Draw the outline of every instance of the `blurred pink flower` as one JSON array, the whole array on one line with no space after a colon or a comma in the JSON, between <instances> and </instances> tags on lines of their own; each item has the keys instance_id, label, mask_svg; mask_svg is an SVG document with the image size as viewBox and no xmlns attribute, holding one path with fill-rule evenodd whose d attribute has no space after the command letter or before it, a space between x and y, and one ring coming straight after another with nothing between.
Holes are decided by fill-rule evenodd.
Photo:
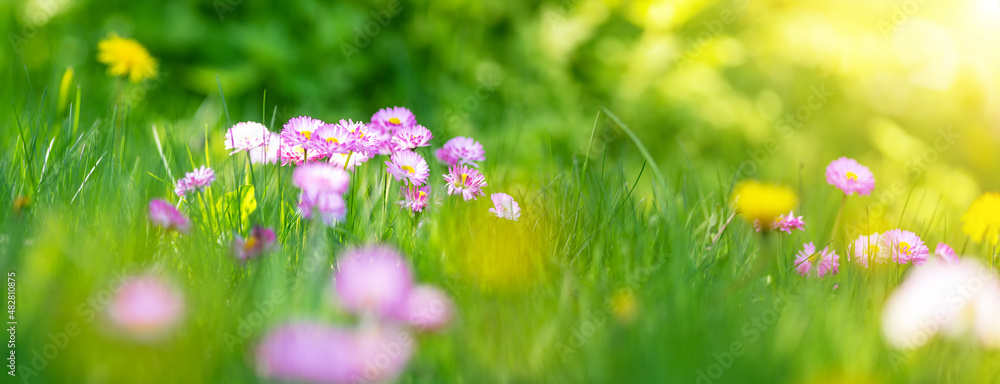
<instances>
[{"instance_id":1,"label":"blurred pink flower","mask_svg":"<svg viewBox=\"0 0 1000 384\"><path fill-rule=\"evenodd\" d=\"M229 154L234 154L241 151L247 151L262 146L269 136L271 134L264 125L254 122L242 122L236 124L227 131L225 141L225 148L233 151Z\"/></svg>"},{"instance_id":2,"label":"blurred pink flower","mask_svg":"<svg viewBox=\"0 0 1000 384\"><path fill-rule=\"evenodd\" d=\"M338 260L338 266L334 281L334 287L339 297L341 306L348 311L361 314L368 313L384 316L395 316L404 311L413 283L413 277L409 266L395 249L387 246L370 246L346 251Z\"/></svg>"},{"instance_id":3,"label":"blurred pink flower","mask_svg":"<svg viewBox=\"0 0 1000 384\"><path fill-rule=\"evenodd\" d=\"M869 266L869 262L873 260L878 263L885 263L889 260L884 253L880 252L879 243L880 234L876 232L870 235L861 235L851 244L848 255L849 261L851 260L853 254L853 260L867 268Z\"/></svg>"},{"instance_id":4,"label":"blurred pink flower","mask_svg":"<svg viewBox=\"0 0 1000 384\"><path fill-rule=\"evenodd\" d=\"M935 254L941 258L946 264L953 265L959 263L959 259L954 250L948 245L944 243L938 243L935 250Z\"/></svg>"},{"instance_id":5,"label":"blurred pink flower","mask_svg":"<svg viewBox=\"0 0 1000 384\"><path fill-rule=\"evenodd\" d=\"M349 185L350 177L348 173L330 164L320 163L308 163L296 167L293 173L293 184L304 192L315 194L329 193L342 194L346 193Z\"/></svg>"},{"instance_id":6,"label":"blurred pink flower","mask_svg":"<svg viewBox=\"0 0 1000 384\"><path fill-rule=\"evenodd\" d=\"M428 204L429 185L422 186L424 187L410 186L401 186L401 200L397 202L404 208L409 209L415 212L421 212Z\"/></svg>"},{"instance_id":7,"label":"blurred pink flower","mask_svg":"<svg viewBox=\"0 0 1000 384\"><path fill-rule=\"evenodd\" d=\"M391 174L396 180L405 180L407 184L419 186L424 184L429 176L429 168L425 160L418 154L409 150L405 150L394 153L390 156L390 161L385 162L387 172Z\"/></svg>"},{"instance_id":8,"label":"blurred pink flower","mask_svg":"<svg viewBox=\"0 0 1000 384\"><path fill-rule=\"evenodd\" d=\"M396 130L391 137L391 151L396 152L406 150L412 150L421 147L430 146L429 141L433 138L433 134L426 128L419 124L410 127L406 127Z\"/></svg>"},{"instance_id":9,"label":"blurred pink flower","mask_svg":"<svg viewBox=\"0 0 1000 384\"><path fill-rule=\"evenodd\" d=\"M875 179L870 170L853 159L842 157L830 163L826 169L826 179L829 185L833 185L842 190L845 194L850 195L856 192L860 195L869 195L874 188L875 184Z\"/></svg>"},{"instance_id":10,"label":"blurred pink flower","mask_svg":"<svg viewBox=\"0 0 1000 384\"><path fill-rule=\"evenodd\" d=\"M149 205L149 212L150 220L155 224L168 230L175 230L182 233L186 233L190 227L190 223L186 217L178 211L175 207L165 200L159 199L152 199Z\"/></svg>"},{"instance_id":11,"label":"blurred pink flower","mask_svg":"<svg viewBox=\"0 0 1000 384\"><path fill-rule=\"evenodd\" d=\"M940 332L952 337L957 337L971 332L987 347L1000 347L1000 285L994 273L973 259L966 258L952 265L942 260L934 259L914 269L891 295L885 303L882 320L882 331L889 344L896 348L910 350L925 344Z\"/></svg>"},{"instance_id":12,"label":"blurred pink flower","mask_svg":"<svg viewBox=\"0 0 1000 384\"><path fill-rule=\"evenodd\" d=\"M175 186L175 193L179 196L183 196L189 192L202 190L210 185L216 178L213 170L205 165L200 168L196 168L194 171L186 173L185 177L178 180Z\"/></svg>"},{"instance_id":13,"label":"blurred pink flower","mask_svg":"<svg viewBox=\"0 0 1000 384\"><path fill-rule=\"evenodd\" d=\"M445 292L431 285L418 285L411 291L405 307L404 316L403 320L419 330L426 330L431 331L443 329L449 324L454 314L454 306L452 300Z\"/></svg>"},{"instance_id":14,"label":"blurred pink flower","mask_svg":"<svg viewBox=\"0 0 1000 384\"><path fill-rule=\"evenodd\" d=\"M394 382L403 371L413 354L415 341L408 331L389 325L382 324L377 326L359 329L357 333L357 346L356 357L360 364L361 373L353 382L378 383L387 383Z\"/></svg>"},{"instance_id":15,"label":"blurred pink flower","mask_svg":"<svg viewBox=\"0 0 1000 384\"><path fill-rule=\"evenodd\" d=\"M478 170L461 165L456 165L449 168L449 174L442 175L447 183L448 194L452 195L460 193L466 201L476 199L477 196L485 195L481 188L487 186L484 176L480 174Z\"/></svg>"},{"instance_id":16,"label":"blurred pink flower","mask_svg":"<svg viewBox=\"0 0 1000 384\"><path fill-rule=\"evenodd\" d=\"M499 218L515 221L517 221L521 214L521 210L518 203L509 195L505 193L494 193L490 196L495 207L489 209L489 211L495 214Z\"/></svg>"},{"instance_id":17,"label":"blurred pink flower","mask_svg":"<svg viewBox=\"0 0 1000 384\"><path fill-rule=\"evenodd\" d=\"M458 164L462 164L474 167L478 167L477 161L485 161L485 153L482 144L471 138L463 137L455 137L450 140L441 148L435 152L436 155L440 161L450 166Z\"/></svg>"},{"instance_id":18,"label":"blurred pink flower","mask_svg":"<svg viewBox=\"0 0 1000 384\"><path fill-rule=\"evenodd\" d=\"M255 351L256 369L259 376L286 381L299 381L313 383L353 383L362 373L362 367L358 360L359 345L357 336L353 331L341 328L313 322L298 321L273 328L266 333Z\"/></svg>"},{"instance_id":19,"label":"blurred pink flower","mask_svg":"<svg viewBox=\"0 0 1000 384\"><path fill-rule=\"evenodd\" d=\"M299 207L303 217L310 218L314 210L319 211L324 222L328 225L332 225L346 215L346 207L342 196L348 189L350 177L347 172L329 163L307 163L296 167L293 176L293 184L301 190Z\"/></svg>"},{"instance_id":20,"label":"blurred pink flower","mask_svg":"<svg viewBox=\"0 0 1000 384\"><path fill-rule=\"evenodd\" d=\"M243 238L238 234L234 236L233 247L235 256L242 262L258 256L268 249L275 242L276 236L272 229L255 225L246 239Z\"/></svg>"},{"instance_id":21,"label":"blurred pink flower","mask_svg":"<svg viewBox=\"0 0 1000 384\"><path fill-rule=\"evenodd\" d=\"M905 264L911 262L916 265L921 265L927 261L929 254L929 249L918 236L912 232L898 229L892 229L882 234L879 239L879 257L886 260L891 260L900 264Z\"/></svg>"},{"instance_id":22,"label":"blurred pink flower","mask_svg":"<svg viewBox=\"0 0 1000 384\"><path fill-rule=\"evenodd\" d=\"M148 275L129 278L118 290L108 308L108 314L111 321L114 325L131 336L141 339L149 339L159 336L180 322L184 308L184 302L181 293L160 278Z\"/></svg>"}]
</instances>

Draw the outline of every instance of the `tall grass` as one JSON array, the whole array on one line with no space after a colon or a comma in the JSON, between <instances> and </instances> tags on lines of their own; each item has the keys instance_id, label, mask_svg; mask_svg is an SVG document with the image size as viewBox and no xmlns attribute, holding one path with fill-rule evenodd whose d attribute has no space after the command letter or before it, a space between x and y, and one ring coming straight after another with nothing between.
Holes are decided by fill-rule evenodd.
<instances>
[{"instance_id":1,"label":"tall grass","mask_svg":"<svg viewBox=\"0 0 1000 384\"><path fill-rule=\"evenodd\" d=\"M188 119L135 118L132 109L78 96L63 114L54 110L52 93L28 88L20 102L14 102L0 132L0 196L3 270L17 272L19 378L32 382L254 382L253 345L269 326L291 319L310 318L348 323L348 316L329 305L331 271L343 249L369 243L391 243L406 254L420 280L440 285L453 297L459 314L448 332L420 336L416 355L400 383L460 382L704 382L848 382L995 382L1000 375L1000 356L965 342L937 340L910 355L894 351L882 342L880 312L885 299L907 270L896 266L867 270L846 261L846 244L839 238L829 244L842 256L840 274L828 279L805 279L789 270L803 242L827 243L835 219L837 199L815 168L782 177L782 182L799 187L808 226L802 233L761 235L734 216L728 200L736 177L720 171L716 180L700 179L699 158L688 158L680 144L659 165L624 122L607 109L598 114L595 126L578 129L593 143L598 124L623 133L620 154L574 152L548 142L540 163L528 163L510 155L526 142L551 138L513 135L485 142L488 160L483 167L492 192L506 191L520 201L524 212L519 222L490 218L488 198L467 202L443 194L442 165L432 165L432 206L415 216L395 205L397 187L376 158L353 172L346 219L332 228L301 218L296 209L297 191L291 184L291 167L251 165L243 154L227 156L220 146L227 123L193 126ZM137 343L117 335L104 318L105 305L123 277L155 269L168 276L184 290L187 306L183 325L175 335L155 343ZM253 223L276 228L279 247L242 267L229 252L233 234L245 234ZM152 198L170 198L194 221L188 235L164 232L149 223L145 209ZM201 164L215 168L220 178L202 195L179 201L172 193L173 179ZM260 116L263 124L279 129L273 113ZM86 110L93 119L80 119L80 104ZM222 96L217 101L230 121ZM31 203L15 210L16 201Z\"/></svg>"}]
</instances>

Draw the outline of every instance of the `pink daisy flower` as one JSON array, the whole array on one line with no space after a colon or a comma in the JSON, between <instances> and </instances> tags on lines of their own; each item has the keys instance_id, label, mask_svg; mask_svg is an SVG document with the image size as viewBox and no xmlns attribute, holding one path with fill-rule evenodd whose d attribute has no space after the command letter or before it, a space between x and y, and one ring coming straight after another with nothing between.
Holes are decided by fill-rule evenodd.
<instances>
[{"instance_id":1,"label":"pink daisy flower","mask_svg":"<svg viewBox=\"0 0 1000 384\"><path fill-rule=\"evenodd\" d=\"M826 169L826 179L829 184L833 185L842 190L845 194L850 195L856 192L860 195L869 195L874 188L875 184L875 179L870 170L853 159L842 157L830 163Z\"/></svg>"},{"instance_id":2,"label":"pink daisy flower","mask_svg":"<svg viewBox=\"0 0 1000 384\"><path fill-rule=\"evenodd\" d=\"M347 172L329 163L307 163L297 167L293 174L293 184L301 190L299 207L303 217L310 218L314 210L319 211L324 222L328 225L332 225L346 215L346 207L342 196L348 189L350 177Z\"/></svg>"},{"instance_id":3,"label":"pink daisy flower","mask_svg":"<svg viewBox=\"0 0 1000 384\"><path fill-rule=\"evenodd\" d=\"M413 277L409 266L395 249L385 246L371 246L346 251L338 260L338 266L334 281L334 287L343 309L359 314L370 313L385 316L395 316L404 312L413 284Z\"/></svg>"},{"instance_id":4,"label":"pink daisy flower","mask_svg":"<svg viewBox=\"0 0 1000 384\"><path fill-rule=\"evenodd\" d=\"M839 257L834 250L830 250L829 247L825 247L821 252L819 262L816 264L818 277L822 278L826 276L831 276L839 272Z\"/></svg>"},{"instance_id":5,"label":"pink daisy flower","mask_svg":"<svg viewBox=\"0 0 1000 384\"><path fill-rule=\"evenodd\" d=\"M801 216L795 217L793 211L791 211L786 215L780 215L774 219L770 226L770 230L779 230L790 234L792 230L803 230L804 224L803 217ZM756 231L759 232L762 230L761 225L759 220L755 220L753 223Z\"/></svg>"},{"instance_id":6,"label":"pink daisy flower","mask_svg":"<svg viewBox=\"0 0 1000 384\"><path fill-rule=\"evenodd\" d=\"M470 138L464 137L456 137L446 142L444 146L435 152L436 155L440 161L450 166L458 164L463 164L478 168L476 161L485 161L485 153L482 144Z\"/></svg>"},{"instance_id":7,"label":"pink daisy flower","mask_svg":"<svg viewBox=\"0 0 1000 384\"><path fill-rule=\"evenodd\" d=\"M849 251L849 261L852 253L854 261L862 265L867 268L869 266L869 262L873 260L878 263L885 263L889 260L883 258L883 254L880 250L879 242L880 234L876 232L870 235L860 235L851 245Z\"/></svg>"},{"instance_id":8,"label":"pink daisy flower","mask_svg":"<svg viewBox=\"0 0 1000 384\"><path fill-rule=\"evenodd\" d=\"M486 194L481 189L487 186L484 176L480 174L478 170L461 165L456 165L449 168L449 173L444 175L444 179L448 184L448 194L451 195L461 193L465 201L476 199L477 195L482 196Z\"/></svg>"},{"instance_id":9,"label":"pink daisy flower","mask_svg":"<svg viewBox=\"0 0 1000 384\"><path fill-rule=\"evenodd\" d=\"M353 383L363 373L364 365L358 358L358 339L354 332L346 329L314 322L299 321L279 326L269 330L255 350L256 369L259 376L285 381L320 383Z\"/></svg>"},{"instance_id":10,"label":"pink daisy flower","mask_svg":"<svg viewBox=\"0 0 1000 384\"><path fill-rule=\"evenodd\" d=\"M325 124L314 132L314 140L309 140L303 147L309 150L314 150L326 156L331 156L335 154L348 154L355 149L356 134L339 124Z\"/></svg>"},{"instance_id":11,"label":"pink daisy flower","mask_svg":"<svg viewBox=\"0 0 1000 384\"><path fill-rule=\"evenodd\" d=\"M401 200L397 202L404 208L408 209L415 212L420 212L427 206L428 202L429 184L422 187L412 186L401 186Z\"/></svg>"},{"instance_id":12,"label":"pink daisy flower","mask_svg":"<svg viewBox=\"0 0 1000 384\"><path fill-rule=\"evenodd\" d=\"M815 246L812 242L803 244L803 250L797 253L795 261L795 269L801 276L807 276L812 268L812 263L810 259L815 253Z\"/></svg>"},{"instance_id":13,"label":"pink daisy flower","mask_svg":"<svg viewBox=\"0 0 1000 384\"><path fill-rule=\"evenodd\" d=\"M251 149L248 152L252 163L257 164L276 164L279 158L279 151L281 139L279 133L269 133L268 137L266 138L261 146Z\"/></svg>"},{"instance_id":14,"label":"pink daisy flower","mask_svg":"<svg viewBox=\"0 0 1000 384\"><path fill-rule=\"evenodd\" d=\"M394 107L381 109L374 114L371 119L371 124L374 129L390 134L394 132L398 129L410 127L416 124L416 119L412 112L405 108L401 107Z\"/></svg>"},{"instance_id":15,"label":"pink daisy flower","mask_svg":"<svg viewBox=\"0 0 1000 384\"><path fill-rule=\"evenodd\" d=\"M306 116L299 116L291 119L283 125L283 129L281 133L283 139L293 145L300 145L312 140L312 135L325 124L323 121Z\"/></svg>"},{"instance_id":16,"label":"pink daisy flower","mask_svg":"<svg viewBox=\"0 0 1000 384\"><path fill-rule=\"evenodd\" d=\"M505 193L494 193L490 196L495 207L489 209L489 212L494 213L499 218L515 221L517 221L521 213L521 210L518 203L513 198L513 197Z\"/></svg>"},{"instance_id":17,"label":"pink daisy flower","mask_svg":"<svg viewBox=\"0 0 1000 384\"><path fill-rule=\"evenodd\" d=\"M425 160L418 154L408 150L393 153L390 157L390 161L385 162L387 172L391 174L395 179L400 181L404 180L410 185L414 185L419 186L424 184L429 176L429 168Z\"/></svg>"},{"instance_id":18,"label":"pink daisy flower","mask_svg":"<svg viewBox=\"0 0 1000 384\"><path fill-rule=\"evenodd\" d=\"M299 144L295 144L292 140L288 140L284 134L280 137L280 145L278 151L278 156L281 160L283 166L292 163L298 165L307 162L313 162L326 157L326 154L318 150L311 150L305 147L303 143Z\"/></svg>"},{"instance_id":19,"label":"pink daisy flower","mask_svg":"<svg viewBox=\"0 0 1000 384\"><path fill-rule=\"evenodd\" d=\"M944 243L938 243L935 250L935 254L941 258L946 264L951 265L955 265L959 263L959 259L955 251L948 245Z\"/></svg>"},{"instance_id":20,"label":"pink daisy flower","mask_svg":"<svg viewBox=\"0 0 1000 384\"><path fill-rule=\"evenodd\" d=\"M161 279L150 275L129 278L118 290L108 308L108 314L111 321L114 325L128 334L139 339L151 339L162 334L180 322L184 308L184 302L181 293Z\"/></svg>"},{"instance_id":21,"label":"pink daisy flower","mask_svg":"<svg viewBox=\"0 0 1000 384\"><path fill-rule=\"evenodd\" d=\"M255 225L251 230L249 236L245 239L238 234L234 236L233 246L234 254L241 262L245 262L260 255L268 249L276 240L275 232L271 229Z\"/></svg>"},{"instance_id":22,"label":"pink daisy flower","mask_svg":"<svg viewBox=\"0 0 1000 384\"><path fill-rule=\"evenodd\" d=\"M807 276L812 275L821 278L838 273L839 269L839 256L827 247L817 254L815 245L811 242L803 245L803 250L798 253L795 261L796 265L795 268L798 273L803 276ZM817 260L815 265L812 260Z\"/></svg>"},{"instance_id":23,"label":"pink daisy flower","mask_svg":"<svg viewBox=\"0 0 1000 384\"><path fill-rule=\"evenodd\" d=\"M415 148L429 146L429 142L433 136L431 132L426 128L419 124L410 127L406 127L396 130L391 137L391 148L393 152L417 149Z\"/></svg>"},{"instance_id":24,"label":"pink daisy flower","mask_svg":"<svg viewBox=\"0 0 1000 384\"><path fill-rule=\"evenodd\" d=\"M929 249L918 236L911 232L898 229L894 229L886 232L879 237L879 245L880 257L884 259L891 260L900 264L905 264L911 262L916 265L924 264L927 260L929 255Z\"/></svg>"},{"instance_id":25,"label":"pink daisy flower","mask_svg":"<svg viewBox=\"0 0 1000 384\"><path fill-rule=\"evenodd\" d=\"M227 131L225 141L225 148L233 151L229 154L234 154L241 151L247 151L262 146L269 137L270 133L264 125L254 122L242 122L236 124Z\"/></svg>"},{"instance_id":26,"label":"pink daisy flower","mask_svg":"<svg viewBox=\"0 0 1000 384\"><path fill-rule=\"evenodd\" d=\"M175 186L175 193L179 196L183 196L189 192L202 190L210 185L216 179L213 169L203 166L200 168L196 168L194 171L186 173L185 177L178 180Z\"/></svg>"},{"instance_id":27,"label":"pink daisy flower","mask_svg":"<svg viewBox=\"0 0 1000 384\"><path fill-rule=\"evenodd\" d=\"M792 230L804 230L804 221L802 216L795 217L793 211L790 211L789 214L782 216L778 216L781 220L778 226L778 229L787 233L791 233Z\"/></svg>"},{"instance_id":28,"label":"pink daisy flower","mask_svg":"<svg viewBox=\"0 0 1000 384\"><path fill-rule=\"evenodd\" d=\"M178 211L175 207L165 200L159 199L152 199L149 205L149 212L150 220L155 224L168 230L175 230L182 233L186 233L190 227L190 223L186 217Z\"/></svg>"},{"instance_id":29,"label":"pink daisy flower","mask_svg":"<svg viewBox=\"0 0 1000 384\"><path fill-rule=\"evenodd\" d=\"M369 158L381 153L380 148L388 141L391 136L389 133L383 133L374 129L362 122L355 122L351 120L340 120L339 125L353 134L354 138L352 150L363 154Z\"/></svg>"},{"instance_id":30,"label":"pink daisy flower","mask_svg":"<svg viewBox=\"0 0 1000 384\"><path fill-rule=\"evenodd\" d=\"M418 329L431 331L443 329L450 323L454 313L454 306L452 301L446 293L435 287L428 285L418 285L411 291L405 307L405 319L402 319Z\"/></svg>"}]
</instances>

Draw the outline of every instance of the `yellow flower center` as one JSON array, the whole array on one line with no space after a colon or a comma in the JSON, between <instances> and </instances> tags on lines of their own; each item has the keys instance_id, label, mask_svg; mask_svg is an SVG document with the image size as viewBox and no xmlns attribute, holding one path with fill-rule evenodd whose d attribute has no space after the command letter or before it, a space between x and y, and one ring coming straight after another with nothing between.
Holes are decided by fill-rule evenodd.
<instances>
[{"instance_id":1,"label":"yellow flower center","mask_svg":"<svg viewBox=\"0 0 1000 384\"><path fill-rule=\"evenodd\" d=\"M401 166L401 170L402 169L408 173L413 174L415 173L415 169L412 167L408 165L405 165Z\"/></svg>"},{"instance_id":2,"label":"yellow flower center","mask_svg":"<svg viewBox=\"0 0 1000 384\"><path fill-rule=\"evenodd\" d=\"M332 137L331 138L327 138L326 141L331 143L338 144L339 144L339 142L336 138Z\"/></svg>"},{"instance_id":3,"label":"yellow flower center","mask_svg":"<svg viewBox=\"0 0 1000 384\"><path fill-rule=\"evenodd\" d=\"M899 251L905 254L909 254L910 252L910 246L908 243L904 242L900 242L899 245Z\"/></svg>"},{"instance_id":4,"label":"yellow flower center","mask_svg":"<svg viewBox=\"0 0 1000 384\"><path fill-rule=\"evenodd\" d=\"M461 175L461 181L459 185L461 186L465 186L468 178L468 174L464 173L462 174Z\"/></svg>"},{"instance_id":5,"label":"yellow flower center","mask_svg":"<svg viewBox=\"0 0 1000 384\"><path fill-rule=\"evenodd\" d=\"M396 117L393 117L388 120L391 124L395 125L399 125L401 124L401 120L400 119Z\"/></svg>"},{"instance_id":6,"label":"yellow flower center","mask_svg":"<svg viewBox=\"0 0 1000 384\"><path fill-rule=\"evenodd\" d=\"M858 180L858 176L855 173L851 172L846 172L846 176L848 180L852 181L856 181Z\"/></svg>"},{"instance_id":7,"label":"yellow flower center","mask_svg":"<svg viewBox=\"0 0 1000 384\"><path fill-rule=\"evenodd\" d=\"M255 246L257 241L255 237L251 236L246 240L246 241L243 247L244 251L247 251L252 250Z\"/></svg>"},{"instance_id":8,"label":"yellow flower center","mask_svg":"<svg viewBox=\"0 0 1000 384\"><path fill-rule=\"evenodd\" d=\"M424 198L426 196L426 192L422 191L420 191L419 194L419 198Z\"/></svg>"}]
</instances>

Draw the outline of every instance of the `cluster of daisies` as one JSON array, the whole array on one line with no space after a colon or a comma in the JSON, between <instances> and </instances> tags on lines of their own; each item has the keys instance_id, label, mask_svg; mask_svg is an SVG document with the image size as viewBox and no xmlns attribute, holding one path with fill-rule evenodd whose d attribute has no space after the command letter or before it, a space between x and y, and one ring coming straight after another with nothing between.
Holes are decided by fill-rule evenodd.
<instances>
[{"instance_id":1,"label":"cluster of daisies","mask_svg":"<svg viewBox=\"0 0 1000 384\"><path fill-rule=\"evenodd\" d=\"M289 119L280 133L271 132L262 124L242 121L226 131L225 146L234 155L244 151L252 163L294 165L292 182L300 190L298 207L303 218L311 218L315 213L327 225L333 225L344 218L347 212L344 196L348 192L352 171L378 155L386 155L385 171L400 184L400 196L397 203L404 209L419 214L429 205L430 185L430 168L424 158L414 150L429 146L433 135L430 130L417 123L415 116L406 108L395 107L378 110L368 123L344 120L331 124L306 116ZM433 153L449 169L443 176L448 195L460 195L465 202L486 194L482 191L487 185L484 175L479 172L479 163L485 161L485 152L481 143L466 137L454 137ZM255 226L245 238L238 234L234 236L233 249L237 259L244 262L265 252L276 239L272 229ZM163 199L153 199L149 205L149 215L152 222L166 229L184 233L190 229L191 223L176 207ZM200 166L176 181L173 192L181 199L202 193L217 179L214 171L207 166ZM490 197L494 205L488 210L498 218L517 221L522 209L512 196L505 193L494 193Z\"/></svg>"},{"instance_id":2,"label":"cluster of daisies","mask_svg":"<svg viewBox=\"0 0 1000 384\"><path fill-rule=\"evenodd\" d=\"M750 181L742 183L735 191L737 208L746 219L752 222L757 231L778 231L790 233L794 230L802 230L805 224L802 216L795 216L791 210L786 214L774 214L795 206L797 200L793 192L782 187ZM894 229L883 232L860 236L848 246L848 258L867 268L872 263L882 264L889 263L922 265L928 261L931 255L928 247L917 234L903 229ZM843 191L846 197L854 194L869 195L875 189L875 178L869 168L850 158L843 157L833 161L827 166L825 175L827 183ZM813 242L806 242L795 256L795 271L804 276L828 277L839 272L840 256L828 246L819 251ZM934 254L947 263L958 263L958 258L953 249L945 243L938 243ZM769 223L766 227L760 223Z\"/></svg>"},{"instance_id":3,"label":"cluster of daisies","mask_svg":"<svg viewBox=\"0 0 1000 384\"><path fill-rule=\"evenodd\" d=\"M350 180L348 172L380 155L389 156L384 163L386 172L399 182L399 206L414 212L421 212L428 206L430 191L430 168L427 162L416 150L430 145L433 135L431 131L418 123L413 113L406 108L395 107L378 110L368 123L344 120L334 123L327 123L311 117L303 116L290 119L280 133L270 132L264 125L253 122L240 122L227 131L224 145L234 154L245 151L252 163L292 165L297 166L294 178L296 186L302 190L299 207L304 217L310 217L313 210L318 211L324 222L330 225L343 218L346 213L343 198ZM488 186L484 176L479 170L479 163L486 160L482 144L469 137L454 137L433 153L438 160L449 167L447 173L443 175L448 195L460 195L467 201L485 195L483 189ZM495 207L489 210L502 219L517 220L520 215L520 206L509 194L496 193L491 196Z\"/></svg>"},{"instance_id":4,"label":"cluster of daisies","mask_svg":"<svg viewBox=\"0 0 1000 384\"><path fill-rule=\"evenodd\" d=\"M348 251L339 258L339 266L331 285L331 304L356 317L358 323L353 326L336 325L316 320L295 320L275 326L264 335L254 351L257 371L263 377L284 381L330 383L391 382L402 372L413 354L415 341L411 331L424 332L442 330L449 324L454 312L454 306L447 294L434 286L414 284L412 271L406 262L395 249L384 246L373 246Z\"/></svg>"},{"instance_id":5,"label":"cluster of daisies","mask_svg":"<svg viewBox=\"0 0 1000 384\"><path fill-rule=\"evenodd\" d=\"M923 240L913 232L898 228L860 236L848 244L847 251L850 260L865 268L878 264L915 265L914 269L887 301L883 315L883 332L889 344L902 349L911 349L923 345L938 333L959 337L970 332L986 347L1000 348L1000 281L993 270L984 266L974 258L959 258L954 249L945 243L938 243L933 254ZM747 180L738 186L733 196L737 211L760 232L779 231L788 233L804 227L805 221L789 210L797 204L796 194L786 187ZM1000 245L1000 193L989 192L976 199L962 218L964 232L977 243L984 241L994 247ZM844 192L845 199L853 194L868 195L875 189L875 177L868 168L849 158L840 158L830 163L826 169L826 181ZM803 276L829 277L839 272L839 256L829 246L818 251L814 243L808 242L796 256L794 269Z\"/></svg>"}]
</instances>

